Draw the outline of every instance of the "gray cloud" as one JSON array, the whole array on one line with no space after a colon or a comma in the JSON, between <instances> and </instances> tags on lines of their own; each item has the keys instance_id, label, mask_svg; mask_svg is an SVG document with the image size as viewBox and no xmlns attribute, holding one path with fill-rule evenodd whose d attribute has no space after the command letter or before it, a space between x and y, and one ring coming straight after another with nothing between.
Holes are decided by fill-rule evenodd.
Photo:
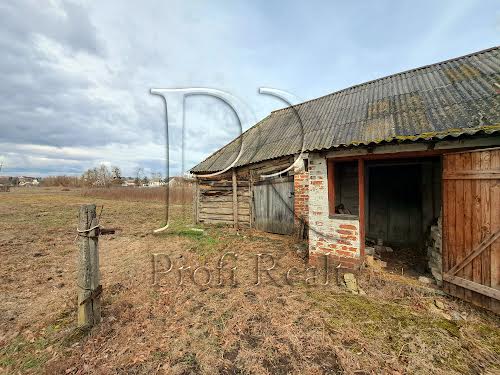
<instances>
[{"instance_id":1,"label":"gray cloud","mask_svg":"<svg viewBox=\"0 0 500 375\"><path fill-rule=\"evenodd\" d=\"M266 86L287 90L305 99L322 95L376 77L495 45L497 30L493 1L441 2L423 1L419 6L382 1L375 4L339 4L319 1L312 7L300 1L288 3L286 7L267 1L244 2L160 1L123 2L115 1L88 2L84 0L60 1L15 0L0 3L0 160L4 160L8 174L77 174L101 162L120 165L128 175L139 165L150 171L162 171L164 159L165 108L161 98L148 94L151 87L208 87L222 89L238 96L251 105L259 119L284 104L275 99L257 95L257 87ZM236 117L227 106L213 98L194 97L186 99L186 159L185 168L189 168L238 135ZM170 127L172 175L181 171L180 127Z\"/></svg>"}]
</instances>

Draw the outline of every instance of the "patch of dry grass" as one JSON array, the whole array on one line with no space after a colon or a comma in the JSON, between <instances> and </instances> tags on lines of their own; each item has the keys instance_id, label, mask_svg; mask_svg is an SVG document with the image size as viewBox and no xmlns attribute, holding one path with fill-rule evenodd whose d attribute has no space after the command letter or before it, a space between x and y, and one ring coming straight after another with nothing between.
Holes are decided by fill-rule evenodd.
<instances>
[{"instance_id":1,"label":"patch of dry grass","mask_svg":"<svg viewBox=\"0 0 500 375\"><path fill-rule=\"evenodd\" d=\"M246 230L236 233L232 228L204 227L202 232L193 229L189 222L192 210L187 206L174 206L172 230L155 236L151 231L162 223L163 207L162 202L115 200L81 196L79 191L38 190L18 191L0 196L0 270L2 303L0 307L0 372L21 373L81 374L85 373L176 374L271 374L303 373L312 374L404 374L424 374L493 373L499 369L499 318L457 300L425 292L412 279L388 274L364 272L357 277L367 296L353 296L335 283L325 286L308 286L304 281L307 265L297 256L292 238ZM101 222L104 226L121 228L115 235L100 237L100 255L103 289L103 323L89 332L76 330L76 245L74 241L78 206L89 201L104 206ZM271 273L276 284L263 274L261 285L256 285L256 254L274 253L277 266ZM152 256L155 252L168 254L174 266L171 272L160 276L158 285L152 285ZM197 285L192 281L192 270L203 264L210 270L212 277L209 286ZM430 306L435 299L444 302L447 314L456 311L467 316L466 320L449 320ZM222 274L225 284L218 287L217 268L221 255L227 252L238 253L237 263L229 258ZM284 276L291 267L296 267L294 285L287 285ZM230 283L230 269L235 263L237 284ZM192 268L184 271L183 286L178 283L180 266Z\"/></svg>"},{"instance_id":2,"label":"patch of dry grass","mask_svg":"<svg viewBox=\"0 0 500 375\"><path fill-rule=\"evenodd\" d=\"M166 187L110 187L108 188L93 188L81 190L84 197L105 199L110 200L144 201L151 201L166 202ZM193 190L191 184L187 184L184 186L169 187L169 202L172 204L191 204L193 197Z\"/></svg>"}]
</instances>

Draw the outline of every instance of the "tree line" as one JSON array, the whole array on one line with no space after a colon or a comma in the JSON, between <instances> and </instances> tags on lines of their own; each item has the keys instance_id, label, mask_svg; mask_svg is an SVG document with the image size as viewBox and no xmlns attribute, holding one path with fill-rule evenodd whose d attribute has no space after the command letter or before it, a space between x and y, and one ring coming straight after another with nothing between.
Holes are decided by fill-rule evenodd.
<instances>
[{"instance_id":1,"label":"tree line","mask_svg":"<svg viewBox=\"0 0 500 375\"><path fill-rule=\"evenodd\" d=\"M102 163L100 166L88 169L80 176L51 176L43 178L42 183L43 186L83 187L109 187L122 185L124 181L133 181L133 184L137 186L145 185L149 184L151 180L158 180L162 181L162 177L161 173L152 173L150 178L144 173L144 168L140 167L136 168L135 173L133 177L124 177L119 166L108 166Z\"/></svg>"}]
</instances>

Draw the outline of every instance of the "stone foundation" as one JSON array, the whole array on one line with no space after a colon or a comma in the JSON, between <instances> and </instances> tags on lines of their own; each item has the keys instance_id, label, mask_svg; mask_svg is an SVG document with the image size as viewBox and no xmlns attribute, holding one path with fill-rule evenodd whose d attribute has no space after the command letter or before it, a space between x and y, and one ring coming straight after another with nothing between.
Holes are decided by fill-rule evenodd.
<instances>
[{"instance_id":1,"label":"stone foundation","mask_svg":"<svg viewBox=\"0 0 500 375\"><path fill-rule=\"evenodd\" d=\"M442 285L442 220L441 215L437 221L436 225L431 226L428 240L427 241L427 248L428 266L438 285Z\"/></svg>"}]
</instances>

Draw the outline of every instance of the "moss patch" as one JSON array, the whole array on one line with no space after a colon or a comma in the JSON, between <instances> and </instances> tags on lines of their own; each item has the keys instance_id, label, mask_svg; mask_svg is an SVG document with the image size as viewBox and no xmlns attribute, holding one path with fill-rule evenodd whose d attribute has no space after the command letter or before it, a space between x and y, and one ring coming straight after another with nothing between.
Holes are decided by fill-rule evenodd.
<instances>
[{"instance_id":1,"label":"moss patch","mask_svg":"<svg viewBox=\"0 0 500 375\"><path fill-rule=\"evenodd\" d=\"M325 322L326 329L334 335L354 330L354 339L345 340L343 344L346 349L358 354L368 350L373 346L377 350L390 357L396 356L402 364L412 363L412 369L418 369L421 365L420 369L424 374L429 363L435 368L450 369L462 373L468 373L477 369L471 369L469 362L463 360L464 356L471 356L472 352L479 357L483 357L485 362L495 366L492 359L494 353L498 354L499 346L499 334L487 326L468 327L478 336L472 340L462 334L461 326L455 322L434 315L424 310L418 312L405 305L372 299L368 297L345 294L333 294L322 291L311 291L307 294L314 300L315 306L327 312L329 317Z\"/></svg>"}]
</instances>

